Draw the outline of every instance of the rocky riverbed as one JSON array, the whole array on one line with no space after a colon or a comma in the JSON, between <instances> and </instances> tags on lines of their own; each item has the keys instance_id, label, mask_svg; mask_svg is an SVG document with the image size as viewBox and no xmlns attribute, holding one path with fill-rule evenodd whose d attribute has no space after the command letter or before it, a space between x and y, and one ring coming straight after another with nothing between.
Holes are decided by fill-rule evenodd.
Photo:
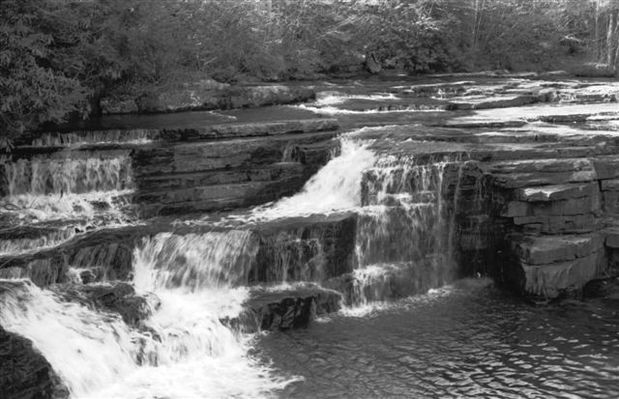
<instances>
[{"instance_id":1,"label":"rocky riverbed","mask_svg":"<svg viewBox=\"0 0 619 399\"><path fill-rule=\"evenodd\" d=\"M131 396L146 389L154 395L166 395L166 388L152 385L147 375L168 371L173 375L189 364L206 373L213 365L193 358L197 355L239 365L250 384L237 393L228 375L183 392L193 398L211 391L240 396L263 395L291 383L255 359L247 362L248 338L256 331L303 328L324 315L427 293L464 277L489 276L499 285L537 303L582 296L591 281L614 277L619 257L619 82L606 80L579 80L564 76L532 75L437 76L418 79L399 77L319 82L293 87L217 88L199 98L185 93L159 94L148 106L137 104L132 111L176 113L146 115L112 114L121 108L107 104L108 115L87 125L36 134L20 143L2 168L0 232L0 325L9 345L5 355L25 359L18 375L2 367L0 384L13 397L115 395ZM83 354L84 347L96 351L96 344L85 339L68 367L59 365L54 341L40 336L36 307L44 303L49 314L63 315L56 333L88 336L90 326L111 320L112 336L100 339L117 348L117 357L97 360ZM69 371L80 364L106 363L99 378ZM72 313L88 320L88 326L75 327ZM119 370L132 377L115 388Z\"/></svg>"}]
</instances>

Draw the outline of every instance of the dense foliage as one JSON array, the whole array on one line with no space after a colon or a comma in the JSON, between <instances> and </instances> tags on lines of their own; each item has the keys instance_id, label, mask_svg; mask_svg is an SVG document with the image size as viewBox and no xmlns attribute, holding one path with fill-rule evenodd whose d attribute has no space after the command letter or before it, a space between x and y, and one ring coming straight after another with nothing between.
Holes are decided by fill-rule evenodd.
<instances>
[{"instance_id":1,"label":"dense foliage","mask_svg":"<svg viewBox=\"0 0 619 399\"><path fill-rule=\"evenodd\" d=\"M120 92L139 93L155 87L208 77L221 81L312 78L317 73L357 72L368 56L383 68L395 68L415 73L488 69L547 69L561 67L560 63L574 57L616 65L619 52L618 1L611 0L261 0L1 0L0 9L0 147L10 139L47 121L57 122L70 117L84 117L97 111L98 99L103 95Z\"/></svg>"}]
</instances>

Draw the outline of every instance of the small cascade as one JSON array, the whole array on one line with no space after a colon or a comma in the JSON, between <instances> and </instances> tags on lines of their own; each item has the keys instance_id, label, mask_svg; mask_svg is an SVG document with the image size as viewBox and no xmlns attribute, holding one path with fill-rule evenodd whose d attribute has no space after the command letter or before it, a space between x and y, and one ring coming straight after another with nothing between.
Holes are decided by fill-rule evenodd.
<instances>
[{"instance_id":1,"label":"small cascade","mask_svg":"<svg viewBox=\"0 0 619 399\"><path fill-rule=\"evenodd\" d=\"M246 283L251 264L258 249L257 242L252 239L252 232L245 230L234 230L226 232L210 232L202 234L190 234L182 236L166 233L161 233L152 238L145 240L143 248L135 253L136 271L135 280L137 287L164 287L168 288L179 287L189 288L194 291L212 287L227 287ZM139 268L148 265L148 270Z\"/></svg>"},{"instance_id":2,"label":"small cascade","mask_svg":"<svg viewBox=\"0 0 619 399\"><path fill-rule=\"evenodd\" d=\"M77 194L98 191L121 191L132 187L131 159L127 156L111 158L59 159L52 159L39 157L31 159L20 159L5 166L8 185L8 194L12 197L23 195Z\"/></svg>"},{"instance_id":3,"label":"small cascade","mask_svg":"<svg viewBox=\"0 0 619 399\"><path fill-rule=\"evenodd\" d=\"M135 144L144 144L150 142L159 135L159 130L155 129L112 129L108 130L86 131L67 133L45 133L32 140L32 145L42 147L78 146L88 144L122 143Z\"/></svg>"},{"instance_id":4,"label":"small cascade","mask_svg":"<svg viewBox=\"0 0 619 399\"><path fill-rule=\"evenodd\" d=\"M370 142L363 142L344 136L341 140L341 151L339 156L335 157L307 182L301 192L291 197L283 199L266 207L258 207L252 212L251 219L256 221L315 214L325 214L353 208L359 206L362 172L374 164L375 157L372 151L368 149Z\"/></svg>"},{"instance_id":5,"label":"small cascade","mask_svg":"<svg viewBox=\"0 0 619 399\"><path fill-rule=\"evenodd\" d=\"M38 157L30 159L21 159L5 165L5 179L7 183L7 196L0 199L0 207L3 213L15 214L21 221L36 220L41 221L45 220L83 218L91 219L99 217L110 222L122 223L125 218L124 208L130 203L133 185L131 158L126 154L110 158L93 158L61 159Z\"/></svg>"},{"instance_id":6,"label":"small cascade","mask_svg":"<svg viewBox=\"0 0 619 399\"><path fill-rule=\"evenodd\" d=\"M257 281L272 283L287 283L291 281L302 281L307 282L320 281L324 280L324 271L325 255L320 237L299 238L303 234L286 233L282 232L274 237L263 238L256 258L257 264L256 271L258 275L250 276Z\"/></svg>"},{"instance_id":7,"label":"small cascade","mask_svg":"<svg viewBox=\"0 0 619 399\"><path fill-rule=\"evenodd\" d=\"M21 233L16 229L12 229L7 232L0 232L0 256L9 255L19 255L34 250L40 250L52 247L68 240L76 235L78 230L77 226L66 227L48 230L35 235L30 234L26 231Z\"/></svg>"}]
</instances>

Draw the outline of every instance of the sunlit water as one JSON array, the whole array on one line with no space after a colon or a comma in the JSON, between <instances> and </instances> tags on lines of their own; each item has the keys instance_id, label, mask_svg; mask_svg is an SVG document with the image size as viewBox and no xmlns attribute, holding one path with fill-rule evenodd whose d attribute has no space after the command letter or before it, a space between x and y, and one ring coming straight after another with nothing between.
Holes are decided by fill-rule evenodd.
<instances>
[{"instance_id":1,"label":"sunlit water","mask_svg":"<svg viewBox=\"0 0 619 399\"><path fill-rule=\"evenodd\" d=\"M537 308L529 305L503 291L488 286L482 281L465 281L455 287L437 290L390 305L368 306L334 315L303 330L286 333L271 333L260 340L258 353L279 369L305 379L288 386L278 395L283 398L594 398L619 398L619 315L617 302L590 301L585 303L569 303Z\"/></svg>"}]
</instances>

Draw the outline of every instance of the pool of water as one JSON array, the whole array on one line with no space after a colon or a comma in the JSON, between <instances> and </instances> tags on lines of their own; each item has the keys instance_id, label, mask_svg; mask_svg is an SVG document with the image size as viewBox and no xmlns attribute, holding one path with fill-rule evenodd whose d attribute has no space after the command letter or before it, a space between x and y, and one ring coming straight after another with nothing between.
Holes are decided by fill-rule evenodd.
<instances>
[{"instance_id":1,"label":"pool of water","mask_svg":"<svg viewBox=\"0 0 619 399\"><path fill-rule=\"evenodd\" d=\"M583 303L569 302L543 307L532 306L482 280L468 280L449 287L388 305L342 312L302 330L266 334L259 339L256 355L287 374L302 377L302 381L292 383L278 394L283 398L383 398L387 397L428 398L619 398L619 300L590 300Z\"/></svg>"}]
</instances>

